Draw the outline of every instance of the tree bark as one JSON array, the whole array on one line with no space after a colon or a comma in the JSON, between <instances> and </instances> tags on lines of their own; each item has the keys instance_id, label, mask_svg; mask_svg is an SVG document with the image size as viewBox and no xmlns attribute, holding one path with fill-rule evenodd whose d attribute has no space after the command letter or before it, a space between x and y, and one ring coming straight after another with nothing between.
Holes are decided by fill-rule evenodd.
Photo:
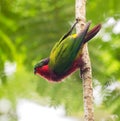
<instances>
[{"instance_id":1,"label":"tree bark","mask_svg":"<svg viewBox=\"0 0 120 121\"><path fill-rule=\"evenodd\" d=\"M94 121L94 112L93 99L93 95L92 80L92 75L91 71L92 72L90 59L89 57L88 48L87 44L85 44L82 53L83 51L82 62L83 62L81 66L80 67L80 71L82 79L83 85L83 90L84 106L84 121ZM85 18L86 10L86 0L76 0L76 7L75 5L76 10L75 11L76 19L80 19L80 22L77 24L76 29L76 33L78 33L83 29L85 25L85 20L86 22Z\"/></svg>"}]
</instances>

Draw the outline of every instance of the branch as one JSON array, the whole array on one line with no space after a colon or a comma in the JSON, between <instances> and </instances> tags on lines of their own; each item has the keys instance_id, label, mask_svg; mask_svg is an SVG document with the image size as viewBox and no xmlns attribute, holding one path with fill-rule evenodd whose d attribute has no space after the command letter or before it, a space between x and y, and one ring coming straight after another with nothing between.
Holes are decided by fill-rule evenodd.
<instances>
[{"instance_id":1,"label":"branch","mask_svg":"<svg viewBox=\"0 0 120 121\"><path fill-rule=\"evenodd\" d=\"M82 60L83 63L80 68L81 75L83 83L83 90L84 106L84 120L87 121L94 121L94 116L93 112L94 114L93 99L93 95L92 80L92 75L91 64L89 56L87 44L85 44L83 49L83 53ZM76 20L78 17L81 21L77 24L76 29L76 33L78 33L84 28L85 24L85 18L86 10L85 8L86 4L86 0L76 0Z\"/></svg>"}]
</instances>

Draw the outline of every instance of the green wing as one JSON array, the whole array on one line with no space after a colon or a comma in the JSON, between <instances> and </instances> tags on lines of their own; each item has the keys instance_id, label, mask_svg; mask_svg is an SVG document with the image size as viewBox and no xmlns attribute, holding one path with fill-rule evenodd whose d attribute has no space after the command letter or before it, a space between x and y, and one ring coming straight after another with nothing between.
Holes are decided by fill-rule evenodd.
<instances>
[{"instance_id":1,"label":"green wing","mask_svg":"<svg viewBox=\"0 0 120 121\"><path fill-rule=\"evenodd\" d=\"M85 36L88 30L90 23L88 23L83 31L75 38L71 36L66 37L63 41L63 39L61 40L57 43L56 44L52 50L50 55L50 59L49 66L56 74L60 75L64 73L68 70L75 59L77 55L79 50L80 50L82 45L84 41Z\"/></svg>"}]
</instances>

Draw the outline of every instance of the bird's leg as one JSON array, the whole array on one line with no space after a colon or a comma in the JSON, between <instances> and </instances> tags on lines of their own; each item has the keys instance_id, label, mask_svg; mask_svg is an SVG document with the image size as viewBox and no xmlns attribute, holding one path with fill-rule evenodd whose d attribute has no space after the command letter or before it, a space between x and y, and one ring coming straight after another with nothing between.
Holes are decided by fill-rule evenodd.
<instances>
[{"instance_id":1,"label":"bird's leg","mask_svg":"<svg viewBox=\"0 0 120 121\"><path fill-rule=\"evenodd\" d=\"M80 20L81 19L76 19L76 21L67 33L63 36L61 40L63 40L71 34L76 25Z\"/></svg>"}]
</instances>

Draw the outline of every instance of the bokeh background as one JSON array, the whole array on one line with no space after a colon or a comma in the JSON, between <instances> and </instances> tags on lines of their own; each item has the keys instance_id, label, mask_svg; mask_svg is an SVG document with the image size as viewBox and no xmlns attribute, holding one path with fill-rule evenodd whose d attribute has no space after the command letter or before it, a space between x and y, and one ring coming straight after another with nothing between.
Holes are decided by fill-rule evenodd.
<instances>
[{"instance_id":1,"label":"bokeh background","mask_svg":"<svg viewBox=\"0 0 120 121\"><path fill-rule=\"evenodd\" d=\"M79 76L79 71L78 71L64 80L63 82L58 84L50 83L39 77L34 75L33 70L35 64L40 60L44 58L48 57L52 47L59 39L64 33L66 33L75 20L75 0L38 0L0 0L0 121L18 121L19 117L16 112L16 108L18 105L19 100L24 99L30 100L35 102L40 105L45 106L52 106L56 108L62 105L65 109L67 115L79 118L83 117L83 110L82 87L82 81ZM102 23L102 28L98 35L94 39L89 42L89 51L92 65L94 96L95 117L96 121L120 121L120 0L87 0L86 9L86 15L87 21L92 19L92 23L91 27L99 23ZM47 117L47 111L46 114Z\"/></svg>"}]
</instances>

